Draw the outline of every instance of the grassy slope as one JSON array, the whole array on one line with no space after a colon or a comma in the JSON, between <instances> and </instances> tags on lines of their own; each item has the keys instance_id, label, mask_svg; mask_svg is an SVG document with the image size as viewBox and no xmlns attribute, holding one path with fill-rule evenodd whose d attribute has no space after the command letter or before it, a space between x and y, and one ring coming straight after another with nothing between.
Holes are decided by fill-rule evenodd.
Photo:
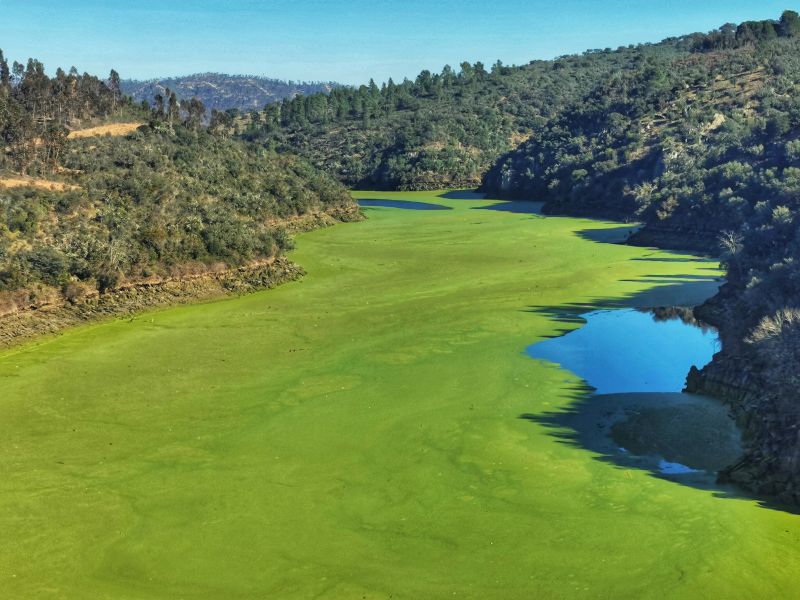
<instances>
[{"instance_id":1,"label":"grassy slope","mask_svg":"<svg viewBox=\"0 0 800 600\"><path fill-rule=\"evenodd\" d=\"M643 472L619 470L555 439L548 431L517 416L568 407L578 381L567 373L525 358L524 347L565 327L528 308L626 298L654 286L715 274L707 262L633 260L664 257L662 252L586 241L573 232L613 225L471 209L487 204L437 198L429 194L380 195L431 201L456 208L450 211L367 210L370 220L302 235L293 257L310 272L306 280L231 301L175 309L83 329L0 356L0 532L0 586L8 598L64 597L165 598L341 597L346 598L555 598L772 597L794 588L799 574L799 518L652 478Z\"/></svg>"}]
</instances>

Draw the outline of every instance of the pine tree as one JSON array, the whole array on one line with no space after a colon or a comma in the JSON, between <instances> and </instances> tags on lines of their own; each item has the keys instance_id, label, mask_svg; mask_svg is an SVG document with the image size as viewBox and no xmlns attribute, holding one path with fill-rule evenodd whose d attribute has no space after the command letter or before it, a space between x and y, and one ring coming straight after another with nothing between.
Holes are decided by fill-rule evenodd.
<instances>
[{"instance_id":1,"label":"pine tree","mask_svg":"<svg viewBox=\"0 0 800 600\"><path fill-rule=\"evenodd\" d=\"M787 37L792 37L800 35L800 14L794 11L788 10L782 14L780 21L780 28L781 34Z\"/></svg>"}]
</instances>

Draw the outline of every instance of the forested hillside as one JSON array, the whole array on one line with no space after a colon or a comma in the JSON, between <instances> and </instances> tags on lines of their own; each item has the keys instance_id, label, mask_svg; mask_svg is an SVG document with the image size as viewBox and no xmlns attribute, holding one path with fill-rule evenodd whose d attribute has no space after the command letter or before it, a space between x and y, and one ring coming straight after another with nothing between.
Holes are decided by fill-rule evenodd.
<instances>
[{"instance_id":1,"label":"forested hillside","mask_svg":"<svg viewBox=\"0 0 800 600\"><path fill-rule=\"evenodd\" d=\"M725 349L703 373L692 375L691 388L728 397L746 427L750 443L748 457L729 476L763 491L800 503L800 443L795 435L800 422L800 407L795 399L800 369L800 57L800 15L788 10L779 19L729 25L707 34L693 34L652 44L593 51L517 67L462 64L457 72L447 67L438 75L423 71L416 80L336 90L328 96L312 95L273 105L252 121L244 136L272 147L293 149L351 186L417 189L477 183L488 193L546 200L548 211L640 221L645 226L633 242L701 250L722 255L729 277L722 294L700 312L721 326Z\"/></svg>"},{"instance_id":2,"label":"forested hillside","mask_svg":"<svg viewBox=\"0 0 800 600\"><path fill-rule=\"evenodd\" d=\"M41 62L31 58L26 65L16 62L10 65L0 49L0 140L3 150L0 154L0 167L22 173L34 174L54 169L58 165L66 146L69 131L100 119L121 118L140 114L120 92L118 73L112 72L107 82L87 74L80 75L74 67L67 73L59 68L53 78L48 77Z\"/></svg>"},{"instance_id":3,"label":"forested hillside","mask_svg":"<svg viewBox=\"0 0 800 600\"><path fill-rule=\"evenodd\" d=\"M800 501L798 475L800 408L795 397L800 369L800 103L800 16L787 11L780 20L726 26L711 34L688 36L653 47L619 51L619 55L629 57L629 67L587 88L563 108L557 118L536 128L531 138L497 163L484 178L484 190L547 200L549 211L617 217L642 221L645 225L634 242L693 248L722 253L729 279L721 295L700 312L722 327L723 351L703 373L694 373L690 388L730 398L749 436L749 455L727 475L754 488L795 503ZM580 64L588 57L567 59Z\"/></svg>"},{"instance_id":4,"label":"forested hillside","mask_svg":"<svg viewBox=\"0 0 800 600\"><path fill-rule=\"evenodd\" d=\"M721 327L725 349L703 373L692 376L691 388L735 398L741 419L747 424L752 443L749 455L729 476L763 491L778 494L793 502L800 501L797 428L800 423L800 408L795 397L800 369L800 73L800 16L788 11L778 20L727 26L712 34L687 36L655 47L620 51L631 59L628 68L586 89L563 108L558 117L536 129L531 138L496 164L487 174L482 188L493 193L547 199L550 212L611 216L645 223L634 242L676 247L691 247L722 254L728 270L728 282L719 298L701 311Z\"/></svg>"},{"instance_id":5,"label":"forested hillside","mask_svg":"<svg viewBox=\"0 0 800 600\"><path fill-rule=\"evenodd\" d=\"M339 84L331 82L296 82L256 76L230 75L215 73L203 73L193 75L144 81L130 80L122 80L121 85L122 92L140 102L144 101L150 103L156 95L169 95L168 90L175 92L179 100L199 99L210 110L226 111L234 108L244 112L263 109L265 105L300 95L307 95L317 93L327 93Z\"/></svg>"},{"instance_id":6,"label":"forested hillside","mask_svg":"<svg viewBox=\"0 0 800 600\"><path fill-rule=\"evenodd\" d=\"M41 63L31 59L26 68L0 60L0 130L4 152L0 153L0 314L20 310L59 298L72 302L90 293L114 291L119 285L197 274L206 270L245 265L275 257L292 244L285 229L299 218L352 218L355 206L342 185L294 155L283 155L230 138L225 132L204 127L205 107L196 98L181 104L174 93L158 100L150 111L122 97L116 72L107 80L60 71L48 78ZM146 123L127 136L68 136L73 129L130 118Z\"/></svg>"},{"instance_id":7,"label":"forested hillside","mask_svg":"<svg viewBox=\"0 0 800 600\"><path fill-rule=\"evenodd\" d=\"M456 71L447 65L440 73L422 72L415 80L396 83L391 80L379 87L373 81L357 88L336 88L329 93L298 97L268 106L265 112L252 116L243 136L247 139L300 153L350 186L363 188L420 189L477 185L483 174L502 153L509 151L529 136L536 125L547 122L558 114L562 103L625 65L624 58L613 54L610 60L593 61L591 69L567 60L557 64L541 61L521 67L506 67L499 62L489 68L481 64L462 63Z\"/></svg>"}]
</instances>

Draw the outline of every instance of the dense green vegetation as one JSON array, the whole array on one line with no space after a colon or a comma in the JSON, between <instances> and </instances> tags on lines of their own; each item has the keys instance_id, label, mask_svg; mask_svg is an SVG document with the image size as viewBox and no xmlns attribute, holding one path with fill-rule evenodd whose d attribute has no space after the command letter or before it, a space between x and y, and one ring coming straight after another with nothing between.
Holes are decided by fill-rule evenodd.
<instances>
[{"instance_id":1,"label":"dense green vegetation","mask_svg":"<svg viewBox=\"0 0 800 600\"><path fill-rule=\"evenodd\" d=\"M193 263L223 262L236 266L255 259L269 257L287 248L290 242L281 225L269 222L347 205L350 199L340 186L299 159L258 150L204 133L180 128L172 135L143 131L127 138L90 138L71 142L62 162L67 168L81 171L79 188L64 192L19 188L0 194L0 212L4 226L0 230L0 289L13 290L37 282L53 286L94 280L101 289L114 287L119 277L136 278L170 274Z\"/></svg>"},{"instance_id":2,"label":"dense green vegetation","mask_svg":"<svg viewBox=\"0 0 800 600\"><path fill-rule=\"evenodd\" d=\"M48 175L66 189L26 186L0 190L0 300L24 307L32 298L57 292L72 301L91 290L109 291L125 280L172 276L201 271L214 263L235 266L274 256L291 246L283 224L296 217L324 212L346 219L354 204L342 185L295 156L264 150L203 128L205 106L195 99L181 104L174 93L158 97L151 112L120 99L115 75L107 82L59 73L51 80L44 74L41 64L30 60L28 70L13 69L14 76L0 87L0 109L5 106L11 116L2 120L7 171ZM131 136L66 139L69 125L128 114L149 122Z\"/></svg>"},{"instance_id":3,"label":"dense green vegetation","mask_svg":"<svg viewBox=\"0 0 800 600\"><path fill-rule=\"evenodd\" d=\"M333 82L299 82L247 75L230 75L215 73L204 73L192 75L151 80L147 81L121 80L122 92L137 101L151 103L157 94L165 95L168 89L175 92L179 100L187 101L193 98L200 100L210 110L226 111L233 110L244 112L263 109L265 105L298 95L308 95L316 93L326 93L339 85Z\"/></svg>"},{"instance_id":4,"label":"dense green vegetation","mask_svg":"<svg viewBox=\"0 0 800 600\"><path fill-rule=\"evenodd\" d=\"M396 83L391 80L379 87L373 82L357 88L336 88L329 93L303 96L268 106L265 112L253 114L243 128L243 136L247 139L298 152L351 186L365 188L433 189L437 187L478 184L482 175L500 154L510 150L529 134L534 124L545 122L557 113L561 99L572 95L595 80L609 76L620 65L612 61L605 62L594 72L565 63L557 69L551 62L538 61L522 67L506 67L499 62L488 69L480 63L463 63L457 71L448 66L440 73L422 72L415 80Z\"/></svg>"},{"instance_id":5,"label":"dense green vegetation","mask_svg":"<svg viewBox=\"0 0 800 600\"><path fill-rule=\"evenodd\" d=\"M51 170L58 165L66 143L68 131L94 119L125 115L135 110L121 94L118 74L113 71L106 82L87 74L79 75L74 67L67 73L59 68L53 78L48 77L41 62L31 59L24 65L15 61L11 66L0 49L0 152L0 169L12 169L18 172L34 174Z\"/></svg>"},{"instance_id":6,"label":"dense green vegetation","mask_svg":"<svg viewBox=\"0 0 800 600\"><path fill-rule=\"evenodd\" d=\"M800 577L798 516L651 477L646 471L616 468L557 437L561 432L518 418L521 414L568 410L575 405L579 380L560 369L533 361L523 353L527 345L579 325L548 316L583 305L694 302L685 292L718 272L712 263L666 252L587 241L584 229L616 231L619 225L580 219L539 217L485 208L497 202L450 199L436 194L364 194L360 196L435 203L451 210L425 211L370 208L367 221L302 234L290 257L307 268L307 277L274 290L223 302L175 309L72 331L44 343L0 355L0 450L4 457L0 494L5 544L0 549L0 586L8 597L219 598L644 598L780 598Z\"/></svg>"},{"instance_id":7,"label":"dense green vegetation","mask_svg":"<svg viewBox=\"0 0 800 600\"><path fill-rule=\"evenodd\" d=\"M338 88L329 93L300 96L269 106L263 113L253 113L243 126L245 138L299 152L349 185L362 188L429 189L443 185L477 183L498 157L529 137L524 147L537 154L535 168L526 159L505 161L495 169L496 188L521 193L552 191L548 186L559 186L563 193L581 194L573 182L587 183L582 178L596 173L584 163L597 163L602 174L631 163L631 169L646 168L652 139L660 136L666 123L673 125L678 138L702 136L702 125L712 123L715 113L737 103L749 106L754 95L791 79L797 27L795 13L787 12L780 20L729 25L709 34L698 34L619 49L592 50L583 55L563 57L555 61L537 61L518 67L462 63L456 71L447 65L440 74L424 71L414 80ZM609 196L619 203L620 189L610 188L596 201L603 204ZM719 83L719 77L734 82L729 88ZM769 113L770 127L781 127ZM773 92L779 98L784 88L779 85Z\"/></svg>"}]
</instances>

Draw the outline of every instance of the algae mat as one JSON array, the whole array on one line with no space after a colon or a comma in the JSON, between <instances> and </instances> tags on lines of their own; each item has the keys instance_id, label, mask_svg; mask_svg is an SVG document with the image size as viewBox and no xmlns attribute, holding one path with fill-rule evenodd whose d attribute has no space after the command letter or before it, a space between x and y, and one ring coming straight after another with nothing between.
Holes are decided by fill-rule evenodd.
<instances>
[{"instance_id":1,"label":"algae mat","mask_svg":"<svg viewBox=\"0 0 800 600\"><path fill-rule=\"evenodd\" d=\"M577 377L526 357L526 346L579 324L556 315L571 308L697 300L710 293L716 265L699 259L605 243L624 233L618 224L537 216L465 194L361 194L365 199L433 203L441 210L407 210L390 205L367 208L368 220L301 235L293 258L310 273L303 281L234 300L172 309L84 328L0 355L0 588L3 598L664 598L733 598L784 597L797 593L800 520L792 515L615 467L519 415L566 410L581 396Z\"/></svg>"}]
</instances>

